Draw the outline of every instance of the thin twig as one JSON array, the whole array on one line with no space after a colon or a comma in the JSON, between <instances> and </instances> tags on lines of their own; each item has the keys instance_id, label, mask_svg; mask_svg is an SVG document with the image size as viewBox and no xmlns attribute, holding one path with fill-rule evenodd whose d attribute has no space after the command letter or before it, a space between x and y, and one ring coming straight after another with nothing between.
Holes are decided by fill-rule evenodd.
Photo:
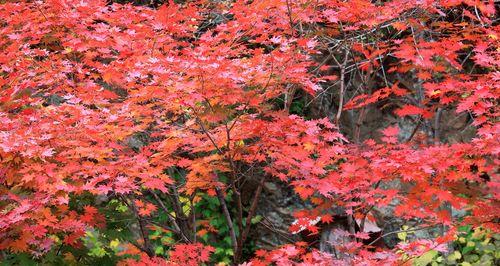
<instances>
[{"instance_id":1,"label":"thin twig","mask_svg":"<svg viewBox=\"0 0 500 266\"><path fill-rule=\"evenodd\" d=\"M221 206L227 225L228 225L231 242L233 250L236 255L237 249L237 242L236 235L233 224L232 219L225 201L224 196L219 188L216 188L215 190Z\"/></svg>"},{"instance_id":2,"label":"thin twig","mask_svg":"<svg viewBox=\"0 0 500 266\"><path fill-rule=\"evenodd\" d=\"M394 234L406 232L411 232L423 230L430 228L432 228L437 226L439 225L429 225L431 226L427 226L418 228L409 229L405 230L400 230L389 232L385 234L382 235L371 242L367 245L369 246L375 243L379 240L387 236Z\"/></svg>"}]
</instances>

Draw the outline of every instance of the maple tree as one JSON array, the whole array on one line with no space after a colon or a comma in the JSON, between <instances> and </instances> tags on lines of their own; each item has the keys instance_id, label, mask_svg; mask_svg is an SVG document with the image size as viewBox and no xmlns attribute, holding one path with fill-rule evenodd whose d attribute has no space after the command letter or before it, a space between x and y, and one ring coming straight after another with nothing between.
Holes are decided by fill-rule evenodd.
<instances>
[{"instance_id":1,"label":"maple tree","mask_svg":"<svg viewBox=\"0 0 500 266\"><path fill-rule=\"evenodd\" d=\"M226 229L234 265L248 258L244 250L251 233L265 182L279 181L288 184L311 208L295 212L297 222L289 227L291 231L303 230L316 235L320 229L313 219L328 224L336 219L334 209L340 208L346 218L347 242L334 248L346 255L336 256L312 249L302 242L257 252L246 265L330 264L335 263L366 264L401 263L401 249L414 257L454 239L458 225L480 226L498 233L498 108L500 81L499 26L493 1L394 1L339 0L170 1L156 8L96 0L81 1L49 0L45 1L7 1L0 6L0 249L12 253L26 253L38 258L55 249L57 256L64 245L78 251L91 230L106 230L108 223L116 224L114 216L125 215L135 221L134 237L120 239L119 249L123 265L196 265L209 262L214 249L204 237L218 233L204 213L196 213L196 206L208 198L216 201ZM389 208L393 215L422 227L442 226L445 230L435 239L402 244L393 249L374 248L365 229L374 209ZM469 117L476 135L469 141L444 142L440 117L446 109ZM398 123L387 124L374 140L363 136L368 113L373 109L413 121L413 129L405 135ZM315 119L294 113L291 107L298 98L329 101L327 107L318 106L323 115ZM156 253L157 239L151 233L171 236L174 240L164 245L170 252ZM251 199L244 199L243 192L251 183L255 187ZM469 213L459 220L451 214L456 209Z\"/></svg>"}]
</instances>

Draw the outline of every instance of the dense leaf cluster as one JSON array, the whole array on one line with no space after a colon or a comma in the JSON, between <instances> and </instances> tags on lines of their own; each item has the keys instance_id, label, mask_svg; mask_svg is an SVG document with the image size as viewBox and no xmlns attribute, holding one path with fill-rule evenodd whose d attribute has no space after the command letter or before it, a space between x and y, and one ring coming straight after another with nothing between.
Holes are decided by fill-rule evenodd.
<instances>
[{"instance_id":1,"label":"dense leaf cluster","mask_svg":"<svg viewBox=\"0 0 500 266\"><path fill-rule=\"evenodd\" d=\"M111 3L103 0L48 0L44 1L3 1L0 5L0 247L2 260L24 262L32 259L52 263L100 263L132 265L195 265L219 262L253 265L399 264L418 258L432 249L447 253L445 244L455 239L459 225L479 226L491 234L498 232L499 207L498 196L498 99L500 84L499 28L493 1L391 1L339 0L170 1L158 7ZM330 224L340 217L346 220L343 242L329 243L336 252L332 255L300 242L255 252L249 235L261 218L257 213L265 183L278 181L289 185L310 208L297 211L289 231L319 234L321 224ZM367 228L381 222L372 213L382 210L419 228L442 227L441 233L432 239L414 239L390 248L374 247ZM441 115L446 109L468 117L475 136L467 141L444 141ZM394 120L372 138L363 138L363 124L372 109L391 114ZM319 118L310 120L306 107L321 100L329 103L319 107ZM397 121L404 119L415 122L409 135ZM465 215L452 215L459 210Z\"/></svg>"}]
</instances>

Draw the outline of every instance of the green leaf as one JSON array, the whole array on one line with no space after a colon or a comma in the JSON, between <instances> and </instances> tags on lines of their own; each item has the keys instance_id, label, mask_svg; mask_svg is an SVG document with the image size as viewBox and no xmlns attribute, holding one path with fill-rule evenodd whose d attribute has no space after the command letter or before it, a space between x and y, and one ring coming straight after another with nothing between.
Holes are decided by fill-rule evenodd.
<instances>
[{"instance_id":1,"label":"green leaf","mask_svg":"<svg viewBox=\"0 0 500 266\"><path fill-rule=\"evenodd\" d=\"M97 246L91 249L90 248L89 256L97 257L99 258L104 257L107 253L104 248L100 247L101 246Z\"/></svg>"},{"instance_id":2,"label":"green leaf","mask_svg":"<svg viewBox=\"0 0 500 266\"><path fill-rule=\"evenodd\" d=\"M399 239L403 241L405 241L407 236L407 233L405 232L399 232L401 233L397 233L398 240Z\"/></svg>"},{"instance_id":3,"label":"green leaf","mask_svg":"<svg viewBox=\"0 0 500 266\"><path fill-rule=\"evenodd\" d=\"M454 251L454 252L450 254L447 258L448 261L451 262L455 262L461 258L462 256L460 252L458 251Z\"/></svg>"},{"instance_id":4,"label":"green leaf","mask_svg":"<svg viewBox=\"0 0 500 266\"><path fill-rule=\"evenodd\" d=\"M224 248L218 247L216 248L214 253L217 254L225 253L223 252L226 250L222 249Z\"/></svg>"},{"instance_id":5,"label":"green leaf","mask_svg":"<svg viewBox=\"0 0 500 266\"><path fill-rule=\"evenodd\" d=\"M122 213L127 211L128 209L128 207L124 204L123 204L120 202L116 208L117 211L122 212Z\"/></svg>"},{"instance_id":6,"label":"green leaf","mask_svg":"<svg viewBox=\"0 0 500 266\"><path fill-rule=\"evenodd\" d=\"M467 246L462 249L462 254L464 254L464 255L469 253L470 251L474 250L474 247L470 246Z\"/></svg>"},{"instance_id":7,"label":"green leaf","mask_svg":"<svg viewBox=\"0 0 500 266\"><path fill-rule=\"evenodd\" d=\"M164 248L161 246L157 246L155 249L155 254L163 254L164 252Z\"/></svg>"},{"instance_id":8,"label":"green leaf","mask_svg":"<svg viewBox=\"0 0 500 266\"><path fill-rule=\"evenodd\" d=\"M467 225L463 226L460 226L458 229L459 231L467 233L471 231L471 226Z\"/></svg>"},{"instance_id":9,"label":"green leaf","mask_svg":"<svg viewBox=\"0 0 500 266\"><path fill-rule=\"evenodd\" d=\"M425 266L431 263L433 260L438 254L438 252L434 250L430 250L414 260L414 264L417 266Z\"/></svg>"},{"instance_id":10,"label":"green leaf","mask_svg":"<svg viewBox=\"0 0 500 266\"><path fill-rule=\"evenodd\" d=\"M263 217L261 215L258 215L254 216L251 220L251 224L255 224L259 223L262 219Z\"/></svg>"}]
</instances>

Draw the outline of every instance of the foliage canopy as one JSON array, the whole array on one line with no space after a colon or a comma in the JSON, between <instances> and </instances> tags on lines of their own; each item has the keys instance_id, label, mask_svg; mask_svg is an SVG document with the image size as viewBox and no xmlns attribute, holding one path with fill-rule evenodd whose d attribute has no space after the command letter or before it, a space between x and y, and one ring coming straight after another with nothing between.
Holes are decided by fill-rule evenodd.
<instances>
[{"instance_id":1,"label":"foliage canopy","mask_svg":"<svg viewBox=\"0 0 500 266\"><path fill-rule=\"evenodd\" d=\"M105 257L112 263L144 265L196 265L211 262L239 263L249 259L248 265L330 264L335 263L365 264L396 263L412 259L455 239L458 226L469 225L498 233L499 206L498 199L498 99L500 84L499 26L493 1L395 1L338 0L170 1L156 8L108 3L102 0L48 0L44 1L5 1L0 6L0 249L21 259L49 257L73 263ZM297 221L289 230L304 230L313 234L321 230L314 220L327 224L336 219L333 209L340 208L347 219L347 233L350 241L337 248L348 255L335 256L312 249L301 242L256 252L246 249L254 225L260 221L257 211L264 183L276 180L287 184L312 207L295 213ZM439 225L446 229L436 238L402 243L394 248L373 248L362 241L369 237L363 228L373 209L391 208L393 215L423 227ZM411 136L405 136L396 122L386 126L375 139L363 139L359 129L370 106L416 122ZM440 139L440 115L445 108L470 117L476 133L470 141L445 142ZM315 120L300 113L309 103L297 105L296 95L312 100L333 89L336 101L331 114ZM343 128L342 119L348 115L357 117L350 134ZM254 184L254 196L247 200L241 195L248 184ZM451 214L455 209L468 213L459 219ZM347 94L349 88L356 88L355 93Z\"/></svg>"}]
</instances>

